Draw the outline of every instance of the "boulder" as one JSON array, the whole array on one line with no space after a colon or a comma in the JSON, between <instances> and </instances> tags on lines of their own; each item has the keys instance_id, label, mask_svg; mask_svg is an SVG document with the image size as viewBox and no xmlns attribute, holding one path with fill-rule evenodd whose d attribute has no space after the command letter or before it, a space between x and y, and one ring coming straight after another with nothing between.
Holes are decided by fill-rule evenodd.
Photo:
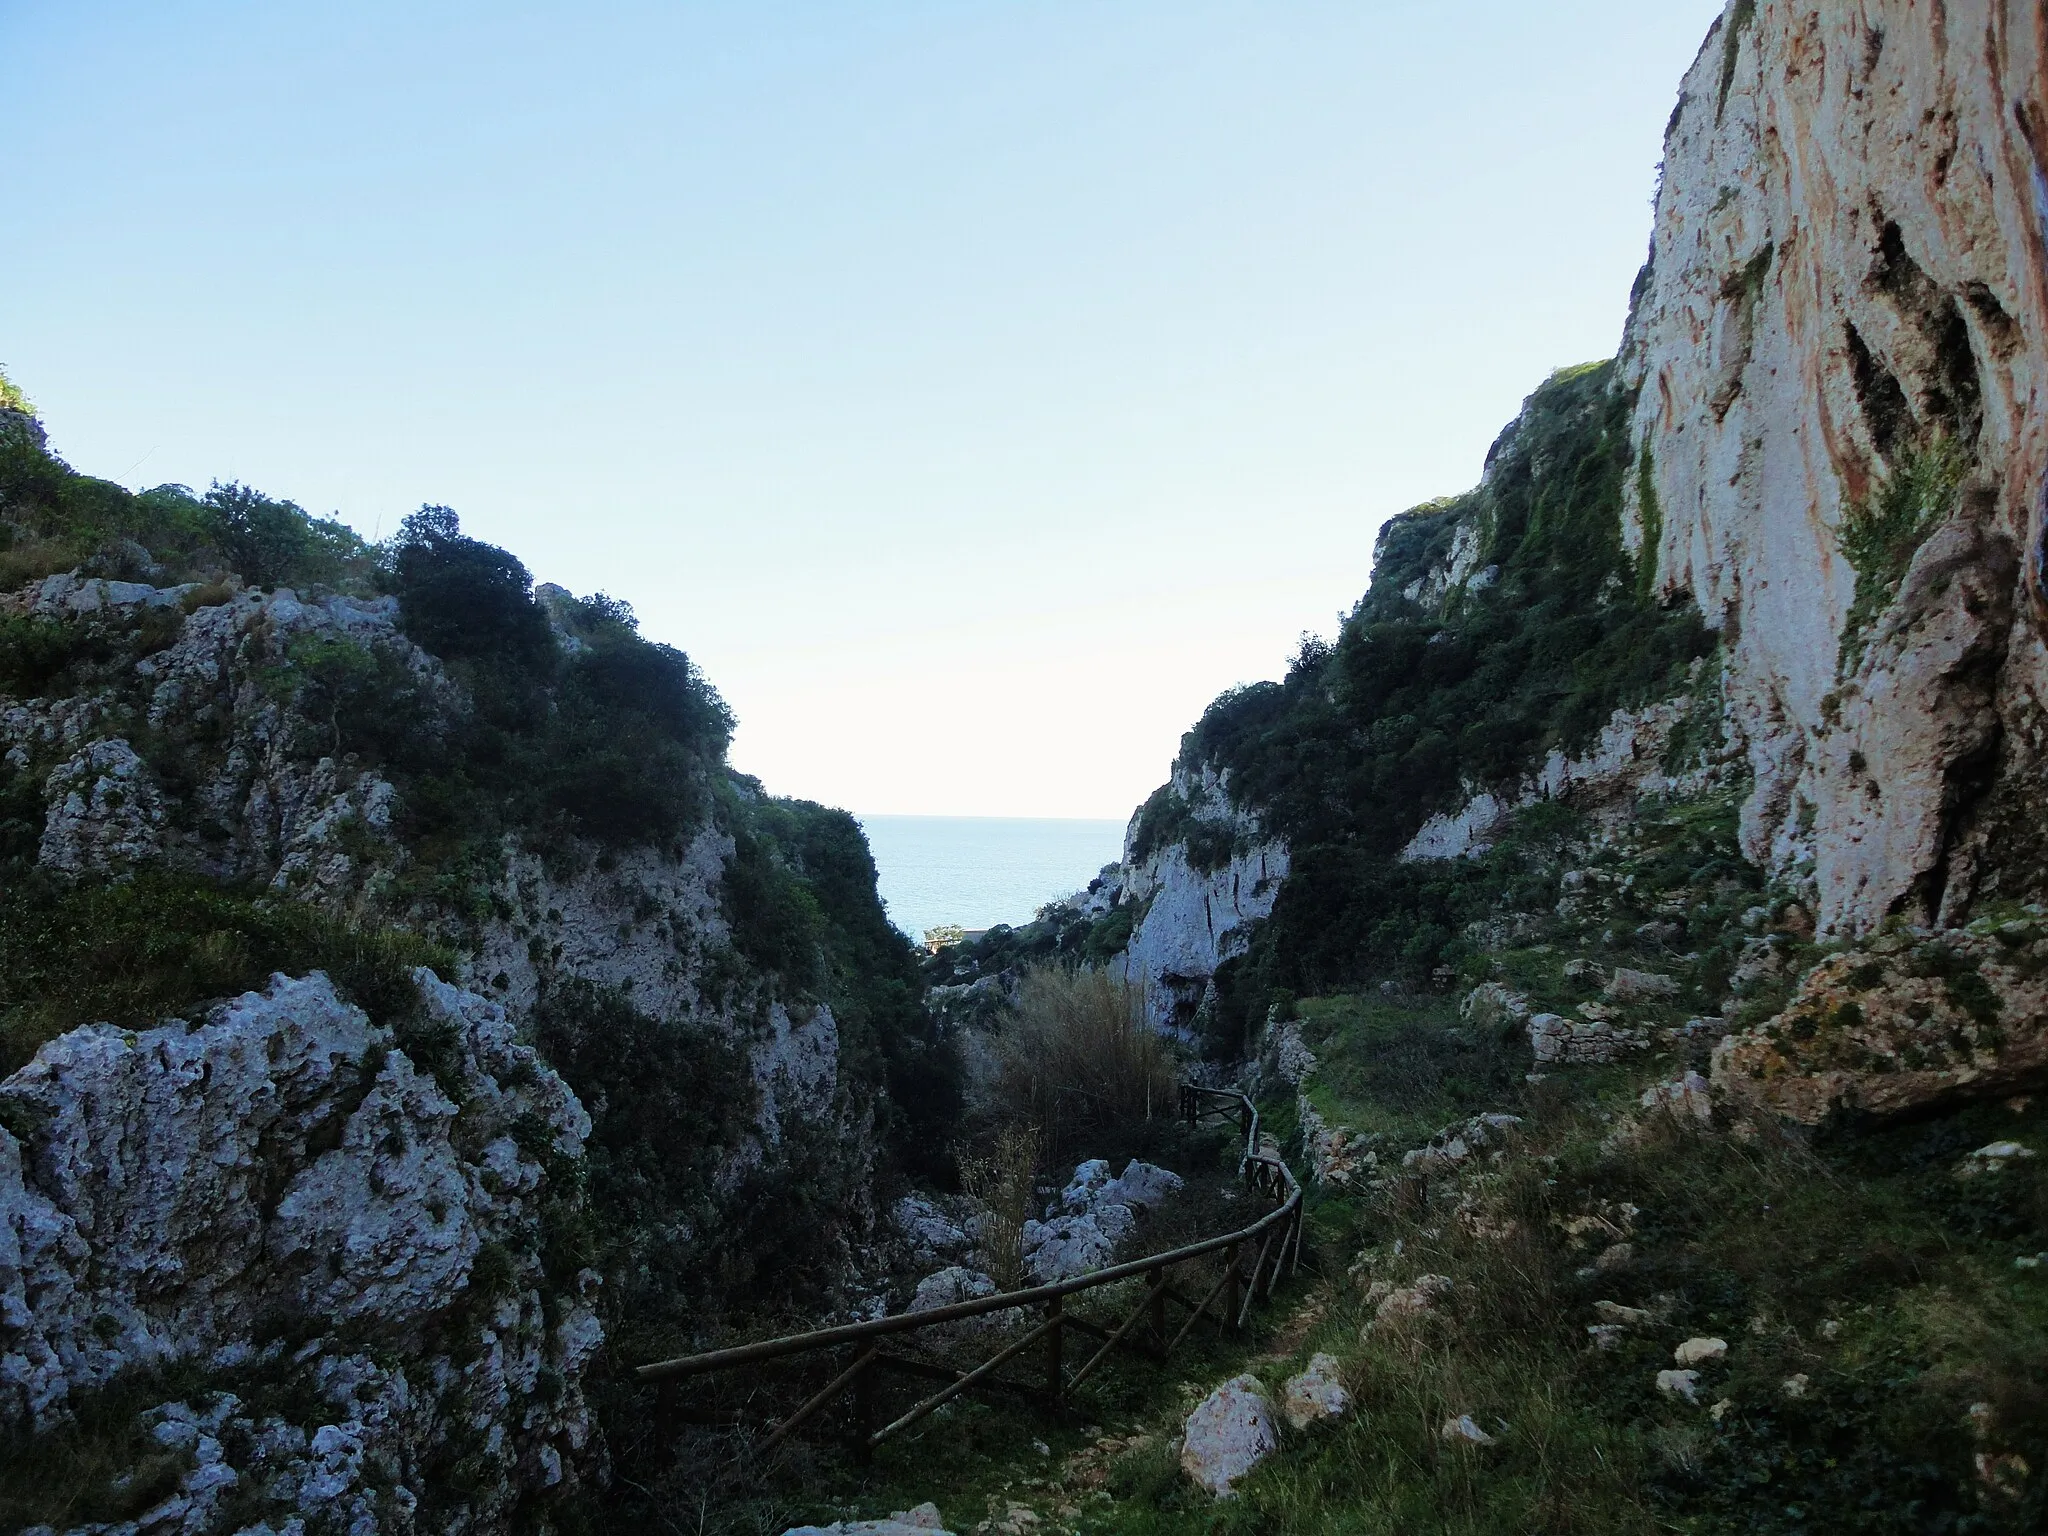
<instances>
[{"instance_id":1,"label":"boulder","mask_svg":"<svg viewBox=\"0 0 2048 1536\"><path fill-rule=\"evenodd\" d=\"M906 1309L910 1313L920 1313L979 1299L996 1294L998 1288L993 1279L985 1274L959 1266L951 1266L927 1277L918 1284L914 1297Z\"/></svg>"},{"instance_id":2,"label":"boulder","mask_svg":"<svg viewBox=\"0 0 2048 1536\"><path fill-rule=\"evenodd\" d=\"M1278 1435L1271 1403L1256 1376L1242 1375L1227 1382L1210 1394L1186 1420L1180 1462L1185 1475L1217 1499L1230 1496L1236 1483L1278 1448Z\"/></svg>"},{"instance_id":3,"label":"boulder","mask_svg":"<svg viewBox=\"0 0 2048 1536\"><path fill-rule=\"evenodd\" d=\"M974 1237L964 1222L957 1221L928 1196L912 1194L902 1197L891 1209L891 1220L920 1264L941 1263L963 1257L973 1247Z\"/></svg>"},{"instance_id":4,"label":"boulder","mask_svg":"<svg viewBox=\"0 0 2048 1536\"><path fill-rule=\"evenodd\" d=\"M1970 1154L1958 1171L1961 1176L1967 1177L2003 1171L2010 1163L2031 1160L2037 1155L2032 1149L2016 1141L2003 1140L1988 1144Z\"/></svg>"},{"instance_id":5,"label":"boulder","mask_svg":"<svg viewBox=\"0 0 2048 1536\"><path fill-rule=\"evenodd\" d=\"M1792 1004L1770 1022L1720 1041L1713 1058L1713 1088L1801 1125L1818 1126L1846 1118L1892 1120L1975 1099L2006 1096L2048 1085L2048 921L2006 923L1988 932L1911 930L1885 935L1862 948L1830 956L1807 973Z\"/></svg>"},{"instance_id":6,"label":"boulder","mask_svg":"<svg viewBox=\"0 0 2048 1536\"><path fill-rule=\"evenodd\" d=\"M1314 1422L1341 1417L1349 1410L1351 1398L1340 1379L1340 1364L1334 1355L1319 1352L1312 1357L1305 1370L1287 1380L1283 1387L1282 1410L1290 1426L1298 1432Z\"/></svg>"},{"instance_id":7,"label":"boulder","mask_svg":"<svg viewBox=\"0 0 2048 1536\"><path fill-rule=\"evenodd\" d=\"M1106 1201L1143 1210L1156 1209L1184 1187L1185 1181L1180 1175L1158 1166L1134 1159L1103 1192Z\"/></svg>"},{"instance_id":8,"label":"boulder","mask_svg":"<svg viewBox=\"0 0 2048 1536\"><path fill-rule=\"evenodd\" d=\"M1047 1222L1026 1221L1022 1233L1022 1250L1026 1268L1036 1283L1047 1284L1083 1275L1108 1266L1113 1259L1114 1241L1103 1229L1094 1215L1059 1216ZM1114 1207L1127 1213L1128 1207Z\"/></svg>"},{"instance_id":9,"label":"boulder","mask_svg":"<svg viewBox=\"0 0 2048 1536\"><path fill-rule=\"evenodd\" d=\"M1413 1286L1393 1289L1380 1300L1376 1309L1374 1326L1420 1317L1434 1311L1439 1301L1451 1295L1455 1288L1454 1283L1449 1277L1426 1273Z\"/></svg>"},{"instance_id":10,"label":"boulder","mask_svg":"<svg viewBox=\"0 0 2048 1536\"><path fill-rule=\"evenodd\" d=\"M1466 997L1460 1007L1460 1015L1467 1022L1481 1028L1497 1028L1526 1022L1531 1015L1531 1007L1526 997L1500 983L1488 982L1475 987Z\"/></svg>"},{"instance_id":11,"label":"boulder","mask_svg":"<svg viewBox=\"0 0 2048 1536\"><path fill-rule=\"evenodd\" d=\"M1674 999L1680 991L1677 980L1667 975L1620 967L1615 969L1604 990L1604 995L1614 1002L1628 1004L1654 1003Z\"/></svg>"},{"instance_id":12,"label":"boulder","mask_svg":"<svg viewBox=\"0 0 2048 1536\"><path fill-rule=\"evenodd\" d=\"M783 1536L952 1536L945 1530L943 1520L935 1504L928 1502L907 1511L901 1511L884 1520L834 1523L828 1526L803 1526L790 1529Z\"/></svg>"},{"instance_id":13,"label":"boulder","mask_svg":"<svg viewBox=\"0 0 2048 1536\"><path fill-rule=\"evenodd\" d=\"M1609 1300L1595 1301L1594 1310L1602 1322L1624 1328L1638 1328L1648 1326L1655 1322L1655 1315L1646 1310L1625 1306Z\"/></svg>"},{"instance_id":14,"label":"boulder","mask_svg":"<svg viewBox=\"0 0 2048 1536\"><path fill-rule=\"evenodd\" d=\"M1440 1437L1447 1442L1476 1447L1484 1447L1496 1444L1495 1438L1480 1427L1470 1414L1466 1414L1446 1419L1440 1429Z\"/></svg>"},{"instance_id":15,"label":"boulder","mask_svg":"<svg viewBox=\"0 0 2048 1536\"><path fill-rule=\"evenodd\" d=\"M1675 1363L1683 1369L1725 1359L1729 1346L1725 1340L1718 1338L1695 1337L1687 1340L1676 1347L1674 1354Z\"/></svg>"},{"instance_id":16,"label":"boulder","mask_svg":"<svg viewBox=\"0 0 2048 1536\"><path fill-rule=\"evenodd\" d=\"M1661 1370L1657 1375L1655 1383L1657 1390L1664 1395L1681 1399L1689 1404L1696 1404L1700 1373L1692 1369Z\"/></svg>"},{"instance_id":17,"label":"boulder","mask_svg":"<svg viewBox=\"0 0 2048 1536\"><path fill-rule=\"evenodd\" d=\"M1109 1163L1102 1159L1091 1159L1078 1165L1072 1178L1062 1193L1062 1205L1067 1211L1079 1214L1091 1213L1105 1197L1104 1192L1113 1181Z\"/></svg>"}]
</instances>

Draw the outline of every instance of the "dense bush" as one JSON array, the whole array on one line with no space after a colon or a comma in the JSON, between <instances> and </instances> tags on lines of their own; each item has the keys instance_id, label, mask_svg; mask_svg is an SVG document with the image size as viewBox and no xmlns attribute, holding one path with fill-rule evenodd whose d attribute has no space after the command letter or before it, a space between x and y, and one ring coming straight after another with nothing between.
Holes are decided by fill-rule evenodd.
<instances>
[{"instance_id":1,"label":"dense bush","mask_svg":"<svg viewBox=\"0 0 2048 1536\"><path fill-rule=\"evenodd\" d=\"M253 584L366 590L375 570L371 549L361 538L336 520L316 518L290 501L277 501L239 484L215 485L202 497L179 485L164 485L142 493L78 473L25 435L0 433L0 589L76 567L118 579L166 581L205 580L233 571Z\"/></svg>"},{"instance_id":2,"label":"dense bush","mask_svg":"<svg viewBox=\"0 0 2048 1536\"><path fill-rule=\"evenodd\" d=\"M0 898L0 1076L17 1068L45 1041L80 1024L102 1021L142 1028L173 1012L186 1016L205 1001L263 987L273 973L327 972L340 992L385 1024L397 1024L413 1012L418 998L410 976L414 967L427 964L452 975L453 956L411 933L351 925L299 904L243 893L192 877L151 872L126 882L69 884L39 874L13 880Z\"/></svg>"}]
</instances>

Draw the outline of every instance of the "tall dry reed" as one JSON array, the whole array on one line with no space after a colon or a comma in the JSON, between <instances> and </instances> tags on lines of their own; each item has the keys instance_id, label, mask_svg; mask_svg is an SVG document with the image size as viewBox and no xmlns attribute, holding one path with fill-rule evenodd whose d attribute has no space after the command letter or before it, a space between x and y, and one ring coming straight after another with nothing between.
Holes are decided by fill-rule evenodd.
<instances>
[{"instance_id":1,"label":"tall dry reed","mask_svg":"<svg viewBox=\"0 0 2048 1536\"><path fill-rule=\"evenodd\" d=\"M1062 1153L1104 1127L1174 1114L1178 1081L1173 1055L1165 1039L1145 1021L1138 990L1101 972L1045 967L1024 975L1016 1003L995 1042L994 1094L1007 1113L1041 1128L1047 1153Z\"/></svg>"},{"instance_id":2,"label":"tall dry reed","mask_svg":"<svg viewBox=\"0 0 2048 1536\"><path fill-rule=\"evenodd\" d=\"M984 1269L1004 1290L1021 1288L1025 1278L1022 1254L1022 1228L1036 1208L1035 1187L1041 1141L1036 1126L1020 1122L1006 1125L996 1132L986 1157L963 1156L959 1161L962 1187L986 1208L976 1242Z\"/></svg>"}]
</instances>

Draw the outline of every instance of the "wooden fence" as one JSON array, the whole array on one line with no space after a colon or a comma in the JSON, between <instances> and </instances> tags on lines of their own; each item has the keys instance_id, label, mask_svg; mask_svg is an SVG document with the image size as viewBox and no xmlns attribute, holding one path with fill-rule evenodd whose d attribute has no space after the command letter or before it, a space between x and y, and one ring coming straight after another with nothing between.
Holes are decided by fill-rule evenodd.
<instances>
[{"instance_id":1,"label":"wooden fence","mask_svg":"<svg viewBox=\"0 0 2048 1536\"><path fill-rule=\"evenodd\" d=\"M1272 1208L1241 1229L1071 1279L926 1310L750 1343L637 1367L637 1379L660 1389L662 1418L711 1422L684 1402L684 1383L710 1375L828 1352L845 1352L845 1365L752 1448L764 1456L840 1400L851 1398L851 1444L861 1456L965 1392L1019 1396L1054 1411L1119 1348L1165 1360L1203 1318L1211 1317L1221 1329L1243 1329L1255 1300L1268 1295L1300 1265L1303 1194L1295 1176L1260 1132L1257 1107L1242 1093L1182 1084L1180 1114L1187 1123L1229 1122L1243 1138L1239 1175L1254 1193L1274 1203ZM922 1333L1013 1310L1038 1319L1021 1334L1004 1338L989 1357L964 1370L892 1348ZM1066 1305L1068 1298L1134 1280L1145 1282L1137 1305L1113 1328L1075 1314ZM884 1371L937 1387L886 1423L879 1423L877 1382ZM1225 1256L1222 1273L1199 1299L1174 1282L1175 1273L1219 1252ZM1019 1380L1001 1368L1035 1351L1041 1359L1037 1380ZM1068 1361L1070 1335L1096 1345L1077 1366ZM1171 1334L1169 1306L1188 1314Z\"/></svg>"}]
</instances>

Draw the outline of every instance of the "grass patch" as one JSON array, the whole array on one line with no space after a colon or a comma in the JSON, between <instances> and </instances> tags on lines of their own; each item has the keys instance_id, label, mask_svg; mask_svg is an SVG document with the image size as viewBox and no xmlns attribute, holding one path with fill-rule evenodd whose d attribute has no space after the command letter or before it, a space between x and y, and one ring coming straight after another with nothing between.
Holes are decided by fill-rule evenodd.
<instances>
[{"instance_id":1,"label":"grass patch","mask_svg":"<svg viewBox=\"0 0 2048 1536\"><path fill-rule=\"evenodd\" d=\"M1445 1126L1481 1112L1511 1107L1519 1099L1528 1056L1526 1033L1518 1023L1486 1030L1462 1023L1454 999L1339 996L1301 1001L1302 1034L1320 1061L1306 1091L1310 1101L1331 1123L1382 1136L1398 1149L1420 1144Z\"/></svg>"}]
</instances>

